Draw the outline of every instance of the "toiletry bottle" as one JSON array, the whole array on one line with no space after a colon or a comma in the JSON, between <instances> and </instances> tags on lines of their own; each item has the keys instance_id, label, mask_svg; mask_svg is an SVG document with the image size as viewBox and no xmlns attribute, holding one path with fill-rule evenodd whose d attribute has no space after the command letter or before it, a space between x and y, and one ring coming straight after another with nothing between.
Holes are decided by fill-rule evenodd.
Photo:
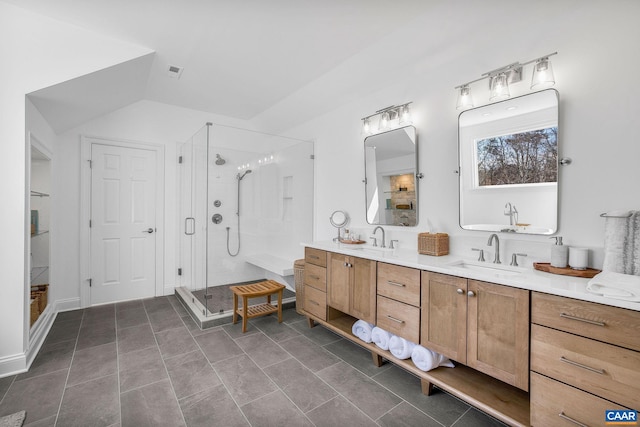
<instances>
[{"instance_id":1,"label":"toiletry bottle","mask_svg":"<svg viewBox=\"0 0 640 427\"><path fill-rule=\"evenodd\" d=\"M350 240L350 234L349 229L345 229L344 232L343 240L348 241Z\"/></svg>"},{"instance_id":2,"label":"toiletry bottle","mask_svg":"<svg viewBox=\"0 0 640 427\"><path fill-rule=\"evenodd\" d=\"M562 238L561 236L550 237L556 239L556 243L551 248L551 258L550 263L552 267L566 268L568 264L568 247L563 245Z\"/></svg>"}]
</instances>

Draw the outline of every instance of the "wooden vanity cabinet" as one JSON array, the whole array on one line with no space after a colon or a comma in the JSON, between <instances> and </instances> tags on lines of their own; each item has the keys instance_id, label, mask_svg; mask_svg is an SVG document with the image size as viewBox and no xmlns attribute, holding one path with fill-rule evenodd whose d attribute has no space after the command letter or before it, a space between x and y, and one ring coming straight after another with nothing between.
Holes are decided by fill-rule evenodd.
<instances>
[{"instance_id":1,"label":"wooden vanity cabinet","mask_svg":"<svg viewBox=\"0 0 640 427\"><path fill-rule=\"evenodd\" d=\"M329 252L327 256L327 305L349 315L373 324L376 320L376 261Z\"/></svg>"},{"instance_id":2,"label":"wooden vanity cabinet","mask_svg":"<svg viewBox=\"0 0 640 427\"><path fill-rule=\"evenodd\" d=\"M306 312L310 313L322 320L326 320L327 309L326 300L327 252L307 247L305 251L304 287L303 308Z\"/></svg>"},{"instance_id":3,"label":"wooden vanity cabinet","mask_svg":"<svg viewBox=\"0 0 640 427\"><path fill-rule=\"evenodd\" d=\"M529 291L500 285L424 271L422 275L422 307L421 344L452 359L528 392L529 386Z\"/></svg>"}]
</instances>

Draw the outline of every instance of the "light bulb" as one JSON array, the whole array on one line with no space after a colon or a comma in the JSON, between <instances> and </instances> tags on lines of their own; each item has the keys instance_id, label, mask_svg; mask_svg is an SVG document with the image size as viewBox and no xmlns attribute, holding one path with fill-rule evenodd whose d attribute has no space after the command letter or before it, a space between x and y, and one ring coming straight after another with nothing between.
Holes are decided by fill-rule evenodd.
<instances>
[{"instance_id":1,"label":"light bulb","mask_svg":"<svg viewBox=\"0 0 640 427\"><path fill-rule=\"evenodd\" d=\"M407 123L411 122L411 115L409 107L409 105L405 105L400 108L400 112L399 113L400 117L399 122L402 123Z\"/></svg>"},{"instance_id":2,"label":"light bulb","mask_svg":"<svg viewBox=\"0 0 640 427\"><path fill-rule=\"evenodd\" d=\"M379 130L383 130L387 128L389 125L390 117L388 112L383 112L385 113L382 113L379 124Z\"/></svg>"},{"instance_id":3,"label":"light bulb","mask_svg":"<svg viewBox=\"0 0 640 427\"><path fill-rule=\"evenodd\" d=\"M507 76L505 73L501 73L491 78L490 89L491 89L490 100L493 101L505 99L510 97L510 94L507 80Z\"/></svg>"},{"instance_id":4,"label":"light bulb","mask_svg":"<svg viewBox=\"0 0 640 427\"><path fill-rule=\"evenodd\" d=\"M547 57L545 57L537 60L534 66L532 80L531 85L531 89L539 89L549 87L555 85L555 80L552 68L551 63Z\"/></svg>"},{"instance_id":5,"label":"light bulb","mask_svg":"<svg viewBox=\"0 0 640 427\"><path fill-rule=\"evenodd\" d=\"M474 107L473 100L471 96L470 89L468 85L463 85L460 89L457 100L456 109L465 109Z\"/></svg>"},{"instance_id":6,"label":"light bulb","mask_svg":"<svg viewBox=\"0 0 640 427\"><path fill-rule=\"evenodd\" d=\"M362 132L365 134L369 134L371 131L369 118L367 118L363 120L363 125Z\"/></svg>"}]
</instances>

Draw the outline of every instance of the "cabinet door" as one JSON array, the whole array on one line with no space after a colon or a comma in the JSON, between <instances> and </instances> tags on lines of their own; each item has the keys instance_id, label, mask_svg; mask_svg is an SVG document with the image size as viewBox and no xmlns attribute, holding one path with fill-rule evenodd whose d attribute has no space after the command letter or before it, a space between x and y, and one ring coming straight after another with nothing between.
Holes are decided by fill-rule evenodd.
<instances>
[{"instance_id":1,"label":"cabinet door","mask_svg":"<svg viewBox=\"0 0 640 427\"><path fill-rule=\"evenodd\" d=\"M349 314L359 319L375 324L376 316L376 262L370 260L352 257L351 262L353 273L351 287Z\"/></svg>"},{"instance_id":2,"label":"cabinet door","mask_svg":"<svg viewBox=\"0 0 640 427\"><path fill-rule=\"evenodd\" d=\"M467 288L467 279L423 271L422 276L422 286L421 345L444 355L461 363L466 363L466 342Z\"/></svg>"},{"instance_id":3,"label":"cabinet door","mask_svg":"<svg viewBox=\"0 0 640 427\"><path fill-rule=\"evenodd\" d=\"M468 280L468 316L467 365L528 392L529 365L529 291L490 283Z\"/></svg>"},{"instance_id":4,"label":"cabinet door","mask_svg":"<svg viewBox=\"0 0 640 427\"><path fill-rule=\"evenodd\" d=\"M329 253L327 257L328 261L327 270L327 304L336 309L345 313L349 313L350 295L350 288L351 276L353 269L348 266L352 264L349 256L333 253Z\"/></svg>"}]
</instances>

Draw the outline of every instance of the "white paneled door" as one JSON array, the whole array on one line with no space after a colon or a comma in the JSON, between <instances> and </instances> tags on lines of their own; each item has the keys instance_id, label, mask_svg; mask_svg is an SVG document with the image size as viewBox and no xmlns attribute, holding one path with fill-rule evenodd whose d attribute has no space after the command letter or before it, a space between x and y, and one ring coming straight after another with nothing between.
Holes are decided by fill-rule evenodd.
<instances>
[{"instance_id":1,"label":"white paneled door","mask_svg":"<svg viewBox=\"0 0 640 427\"><path fill-rule=\"evenodd\" d=\"M156 287L156 183L157 152L150 150L109 145L92 144L91 153L91 225L90 230L91 252L91 305L154 296Z\"/></svg>"}]
</instances>

